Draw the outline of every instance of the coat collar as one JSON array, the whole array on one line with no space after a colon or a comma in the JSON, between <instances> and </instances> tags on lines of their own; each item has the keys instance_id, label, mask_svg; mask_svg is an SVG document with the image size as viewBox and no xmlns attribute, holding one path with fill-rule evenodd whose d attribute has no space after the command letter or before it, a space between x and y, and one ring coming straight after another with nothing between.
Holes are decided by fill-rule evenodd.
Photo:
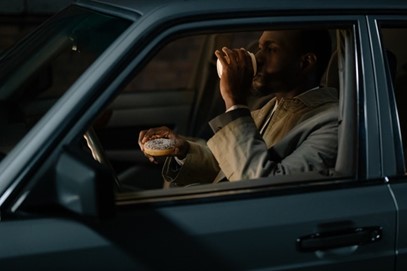
<instances>
[{"instance_id":1,"label":"coat collar","mask_svg":"<svg viewBox=\"0 0 407 271\"><path fill-rule=\"evenodd\" d=\"M317 88L309 90L300 94L293 98L293 99L297 99L299 100L305 105L309 107L314 107L327 103L338 102L338 91L334 88L327 87L323 87L321 88Z\"/></svg>"},{"instance_id":2,"label":"coat collar","mask_svg":"<svg viewBox=\"0 0 407 271\"><path fill-rule=\"evenodd\" d=\"M314 88L304 92L300 94L293 98L285 100L295 101L296 104L300 103L308 107L317 107L323 104L328 103L338 103L338 92L335 88L325 87L319 88ZM252 114L255 118L256 125L260 125L263 120L268 116L273 109L276 103L276 98L274 97L261 108L252 112ZM285 104L285 102L281 102L278 106Z\"/></svg>"}]
</instances>

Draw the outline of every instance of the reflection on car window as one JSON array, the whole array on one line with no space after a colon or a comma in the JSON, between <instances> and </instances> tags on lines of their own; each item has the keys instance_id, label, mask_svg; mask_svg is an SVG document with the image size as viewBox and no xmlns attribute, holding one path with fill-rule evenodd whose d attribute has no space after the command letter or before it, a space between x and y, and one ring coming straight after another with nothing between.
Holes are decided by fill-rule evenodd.
<instances>
[{"instance_id":1,"label":"reflection on car window","mask_svg":"<svg viewBox=\"0 0 407 271\"><path fill-rule=\"evenodd\" d=\"M98 13L94 13L78 7L70 7L58 16L49 21L38 30L30 35L4 54L0 61L0 124L4 126L0 130L1 143L0 152L6 154L47 111L55 102L78 78L113 41L131 24L127 21Z\"/></svg>"}]
</instances>

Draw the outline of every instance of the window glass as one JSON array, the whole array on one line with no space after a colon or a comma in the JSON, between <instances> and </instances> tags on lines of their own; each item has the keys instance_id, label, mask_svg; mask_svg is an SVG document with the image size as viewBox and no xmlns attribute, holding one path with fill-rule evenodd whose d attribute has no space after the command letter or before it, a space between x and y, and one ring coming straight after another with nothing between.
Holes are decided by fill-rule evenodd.
<instances>
[{"instance_id":1,"label":"window glass","mask_svg":"<svg viewBox=\"0 0 407 271\"><path fill-rule=\"evenodd\" d=\"M407 136L407 95L406 91L407 87L407 50L406 52L407 45L407 27L385 27L387 26L381 28L381 36L383 44L383 48L388 65L388 69L395 95L398 114L405 156L406 156Z\"/></svg>"},{"instance_id":2,"label":"window glass","mask_svg":"<svg viewBox=\"0 0 407 271\"><path fill-rule=\"evenodd\" d=\"M19 19L15 19L13 15L13 18L6 18L0 22L0 54L13 45L19 40L35 29L41 23L45 21L46 17L40 16L28 17L30 18L26 20L22 20L20 16Z\"/></svg>"},{"instance_id":3,"label":"window glass","mask_svg":"<svg viewBox=\"0 0 407 271\"><path fill-rule=\"evenodd\" d=\"M56 101L82 74L111 43L129 26L130 22L77 7L71 7L50 20L39 29L17 44L2 55L0 69L0 154L5 155L49 109Z\"/></svg>"}]
</instances>

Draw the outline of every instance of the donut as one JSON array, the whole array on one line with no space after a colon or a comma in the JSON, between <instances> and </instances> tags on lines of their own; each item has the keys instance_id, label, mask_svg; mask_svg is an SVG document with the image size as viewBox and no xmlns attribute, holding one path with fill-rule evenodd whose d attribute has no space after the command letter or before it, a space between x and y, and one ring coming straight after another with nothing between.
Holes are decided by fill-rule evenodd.
<instances>
[{"instance_id":1,"label":"donut","mask_svg":"<svg viewBox=\"0 0 407 271\"><path fill-rule=\"evenodd\" d=\"M172 154L175 148L175 141L170 139L164 138L156 138L158 139L154 139L147 141L144 145L144 152L149 155L154 156L167 156Z\"/></svg>"}]
</instances>

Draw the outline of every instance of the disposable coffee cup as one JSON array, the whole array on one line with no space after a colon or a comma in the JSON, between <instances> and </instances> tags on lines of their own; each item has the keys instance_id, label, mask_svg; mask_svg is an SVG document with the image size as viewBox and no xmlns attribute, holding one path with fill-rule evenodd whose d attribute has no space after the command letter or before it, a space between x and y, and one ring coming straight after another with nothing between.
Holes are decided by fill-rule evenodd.
<instances>
[{"instance_id":1,"label":"disposable coffee cup","mask_svg":"<svg viewBox=\"0 0 407 271\"><path fill-rule=\"evenodd\" d=\"M256 59L253 53L249 52L247 52L250 56L252 61L253 71L253 78L256 75L257 71L257 64ZM223 67L221 63L218 58L217 63L217 71L219 78L221 78L223 69Z\"/></svg>"}]
</instances>

